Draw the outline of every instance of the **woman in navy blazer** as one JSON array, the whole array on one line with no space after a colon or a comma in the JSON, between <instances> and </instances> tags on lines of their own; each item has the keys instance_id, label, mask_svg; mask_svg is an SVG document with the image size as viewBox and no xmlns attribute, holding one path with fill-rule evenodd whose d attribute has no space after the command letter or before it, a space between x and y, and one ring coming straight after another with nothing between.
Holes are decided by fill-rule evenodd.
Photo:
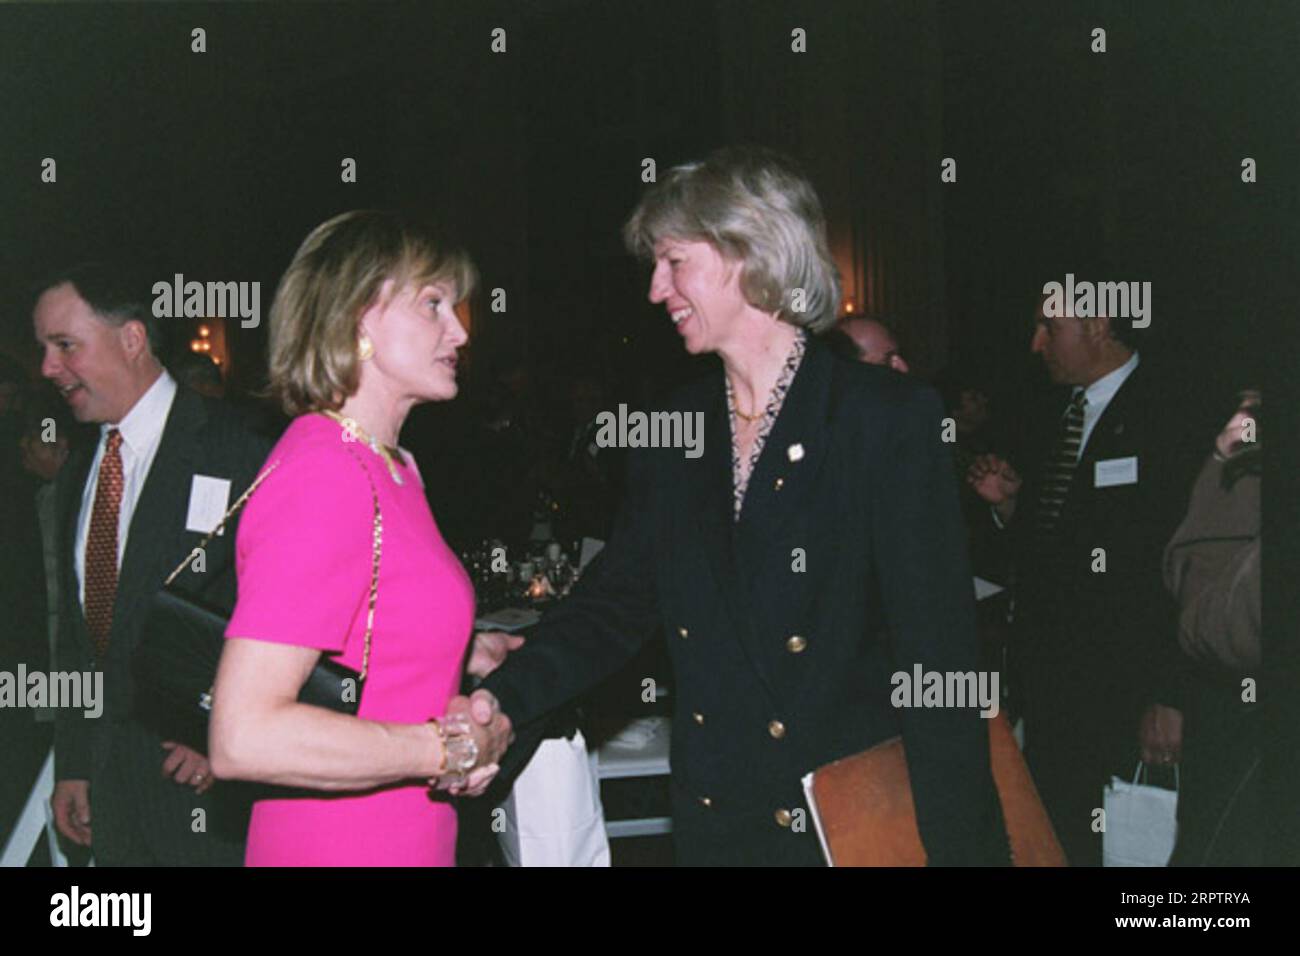
<instances>
[{"instance_id":1,"label":"woman in navy blazer","mask_svg":"<svg viewBox=\"0 0 1300 956\"><path fill-rule=\"evenodd\" d=\"M931 864L1007 863L1007 845L989 769L987 729L976 707L895 707L897 672L973 673L979 670L972 587L950 451L941 441L943 410L935 392L907 376L837 358L813 336L833 323L840 294L819 200L806 178L788 159L764 149L729 149L671 171L647 193L624 229L629 248L654 262L649 299L664 306L689 352L718 354L718 368L675 393L663 410L703 424L703 453L665 446L631 451L628 491L609 543L572 593L532 630L525 645L488 676L471 705L480 723L502 713L523 737L552 709L596 684L629 660L661 621L673 663L672 788L676 858L682 864L818 864L824 862L799 781L808 771L901 733L909 760L920 833Z\"/></svg>"}]
</instances>

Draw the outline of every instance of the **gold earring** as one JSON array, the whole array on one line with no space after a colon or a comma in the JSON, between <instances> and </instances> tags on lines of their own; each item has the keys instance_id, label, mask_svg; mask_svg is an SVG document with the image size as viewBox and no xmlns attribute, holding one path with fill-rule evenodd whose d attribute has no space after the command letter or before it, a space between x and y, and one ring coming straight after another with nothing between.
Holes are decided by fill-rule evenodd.
<instances>
[{"instance_id":1,"label":"gold earring","mask_svg":"<svg viewBox=\"0 0 1300 956\"><path fill-rule=\"evenodd\" d=\"M366 361L373 357L374 353L374 349L372 341L365 334L359 337L358 346L358 358L362 361Z\"/></svg>"}]
</instances>

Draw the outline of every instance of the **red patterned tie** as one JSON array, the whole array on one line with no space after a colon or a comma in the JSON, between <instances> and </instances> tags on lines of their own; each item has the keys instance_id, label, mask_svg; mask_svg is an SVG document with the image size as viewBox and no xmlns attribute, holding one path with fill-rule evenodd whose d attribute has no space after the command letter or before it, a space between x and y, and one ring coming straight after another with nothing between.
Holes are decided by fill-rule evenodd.
<instances>
[{"instance_id":1,"label":"red patterned tie","mask_svg":"<svg viewBox=\"0 0 1300 956\"><path fill-rule=\"evenodd\" d=\"M118 529L120 508L123 492L123 467L120 452L122 437L117 428L108 431L105 451L100 463L96 492L87 540L85 557L84 606L86 621L95 649L97 660L102 661L106 652L111 628L118 577Z\"/></svg>"}]
</instances>

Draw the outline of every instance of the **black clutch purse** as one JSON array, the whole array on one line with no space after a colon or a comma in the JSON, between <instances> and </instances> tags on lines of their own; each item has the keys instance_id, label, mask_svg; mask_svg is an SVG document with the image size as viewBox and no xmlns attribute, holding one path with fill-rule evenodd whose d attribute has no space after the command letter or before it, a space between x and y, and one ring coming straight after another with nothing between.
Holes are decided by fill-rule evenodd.
<instances>
[{"instance_id":1,"label":"black clutch purse","mask_svg":"<svg viewBox=\"0 0 1300 956\"><path fill-rule=\"evenodd\" d=\"M218 524L169 576L163 586L151 599L139 644L132 659L136 687L137 715L165 736L206 754L208 722L212 704L212 690L230 615L175 587L172 583L251 496L257 487L278 465L278 461L266 469L234 503ZM371 575L362 669L358 672L322 655L299 693L298 701L355 716L358 712L369 660L382 540L382 522L377 493L371 481L374 513Z\"/></svg>"}]
</instances>

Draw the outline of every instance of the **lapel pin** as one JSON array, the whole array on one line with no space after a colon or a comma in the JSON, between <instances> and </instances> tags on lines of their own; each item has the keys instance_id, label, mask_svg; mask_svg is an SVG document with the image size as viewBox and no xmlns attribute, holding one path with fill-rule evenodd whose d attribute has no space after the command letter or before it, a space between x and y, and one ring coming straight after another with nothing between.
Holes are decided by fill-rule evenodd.
<instances>
[{"instance_id":1,"label":"lapel pin","mask_svg":"<svg viewBox=\"0 0 1300 956\"><path fill-rule=\"evenodd\" d=\"M787 449L787 455L790 462L799 462L804 456L804 449L801 443L797 443L790 445Z\"/></svg>"}]
</instances>

